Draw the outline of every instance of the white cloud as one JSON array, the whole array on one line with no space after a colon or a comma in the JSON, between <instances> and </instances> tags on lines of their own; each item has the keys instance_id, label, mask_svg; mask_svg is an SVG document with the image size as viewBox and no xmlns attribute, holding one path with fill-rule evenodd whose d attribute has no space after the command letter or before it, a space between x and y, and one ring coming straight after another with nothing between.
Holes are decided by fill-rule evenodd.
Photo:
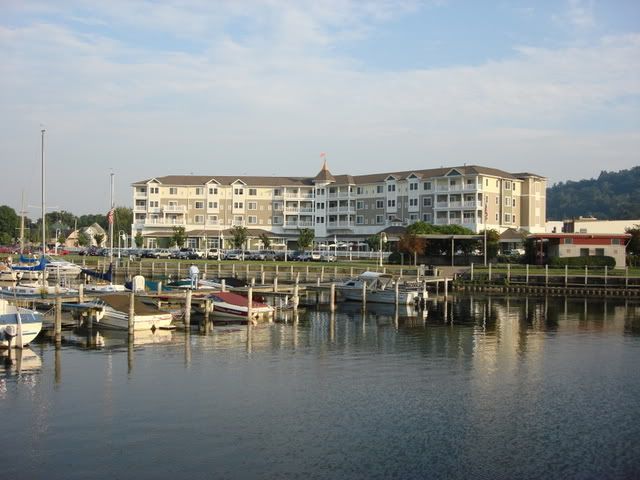
<instances>
[{"instance_id":1,"label":"white cloud","mask_svg":"<svg viewBox=\"0 0 640 480\"><path fill-rule=\"evenodd\" d=\"M0 159L36 158L38 124L44 121L50 132L53 185L61 185L70 170L83 175L75 189L51 187L51 200L70 210L97 210L102 198L93 189L105 183L109 167L117 171L120 202L129 203L128 183L144 177L174 173L313 174L318 167L318 152L327 150L334 172L363 173L378 170L423 168L445 164L480 163L510 170L532 170L557 180L591 175L605 166L629 167L640 147L637 120L630 132L615 127L615 122L638 113L629 105L624 113L615 105L640 95L637 61L640 56L640 35L610 36L588 46L554 49L523 46L516 49L512 58L466 67L374 72L361 68L359 60L340 54L339 46L378 27L378 23L417 7L412 2L335 2L228 2L211 9L208 2L189 2L183 10L168 2L151 14L135 2L103 2L92 11L86 2L74 2L67 15L109 23L112 27L83 33L62 22L35 21L22 26L0 26L0 61L4 73L0 80L0 100L5 114L0 121ZM198 48L174 48L171 42L148 45L120 35L122 27L137 24L142 28L200 42ZM20 185L11 186L1 195L18 199ZM231 17L238 22L248 18L245 28L229 27ZM599 121L614 124L584 128L578 126Z\"/></svg>"}]
</instances>

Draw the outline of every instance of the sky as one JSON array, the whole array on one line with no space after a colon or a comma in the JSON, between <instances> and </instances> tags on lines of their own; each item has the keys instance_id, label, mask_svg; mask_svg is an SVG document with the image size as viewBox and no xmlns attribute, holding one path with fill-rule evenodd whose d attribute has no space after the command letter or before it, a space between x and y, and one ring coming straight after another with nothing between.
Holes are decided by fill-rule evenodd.
<instances>
[{"instance_id":1,"label":"sky","mask_svg":"<svg viewBox=\"0 0 640 480\"><path fill-rule=\"evenodd\" d=\"M640 164L640 3L636 0L474 1L418 0L270 0L58 1L0 0L0 161L2 176L0 203L19 209L22 190L26 193L29 217L39 217L40 189L41 129L45 129L47 205L79 214L105 212L109 209L109 173L115 173L115 204L132 205L131 182L169 174L314 176L321 167L320 153L325 151L331 172L357 174L477 164L515 172L526 171L545 176L553 182L596 177L603 170L619 170Z\"/></svg>"}]
</instances>

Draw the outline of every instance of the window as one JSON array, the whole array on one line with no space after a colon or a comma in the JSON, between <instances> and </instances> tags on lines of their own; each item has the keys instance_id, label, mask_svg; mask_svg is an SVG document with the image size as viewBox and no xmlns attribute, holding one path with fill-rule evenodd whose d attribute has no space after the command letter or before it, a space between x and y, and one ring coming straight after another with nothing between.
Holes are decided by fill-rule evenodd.
<instances>
[{"instance_id":1,"label":"window","mask_svg":"<svg viewBox=\"0 0 640 480\"><path fill-rule=\"evenodd\" d=\"M511 197L507 196L505 198L505 206L507 206L507 207L511 206Z\"/></svg>"},{"instance_id":2,"label":"window","mask_svg":"<svg viewBox=\"0 0 640 480\"><path fill-rule=\"evenodd\" d=\"M512 207L516 207L516 200L514 197L512 200Z\"/></svg>"},{"instance_id":3,"label":"window","mask_svg":"<svg viewBox=\"0 0 640 480\"><path fill-rule=\"evenodd\" d=\"M432 197L424 197L423 200L423 206L426 207L431 207L432 205Z\"/></svg>"},{"instance_id":4,"label":"window","mask_svg":"<svg viewBox=\"0 0 640 480\"><path fill-rule=\"evenodd\" d=\"M160 207L159 206L159 201L150 201L149 203L149 207L156 208Z\"/></svg>"},{"instance_id":5,"label":"window","mask_svg":"<svg viewBox=\"0 0 640 480\"><path fill-rule=\"evenodd\" d=\"M418 184L414 182L413 182L409 184L409 190L412 191L417 191L418 189Z\"/></svg>"},{"instance_id":6,"label":"window","mask_svg":"<svg viewBox=\"0 0 640 480\"><path fill-rule=\"evenodd\" d=\"M394 208L396 205L396 201L394 200L388 200L387 205L390 208Z\"/></svg>"},{"instance_id":7,"label":"window","mask_svg":"<svg viewBox=\"0 0 640 480\"><path fill-rule=\"evenodd\" d=\"M274 189L273 194L275 196L281 196L282 194L282 193L281 189Z\"/></svg>"},{"instance_id":8,"label":"window","mask_svg":"<svg viewBox=\"0 0 640 480\"><path fill-rule=\"evenodd\" d=\"M414 199L409 199L409 206L418 206L418 199L416 198Z\"/></svg>"},{"instance_id":9,"label":"window","mask_svg":"<svg viewBox=\"0 0 640 480\"><path fill-rule=\"evenodd\" d=\"M257 189L253 188L250 188L249 191L249 196L256 196L257 194Z\"/></svg>"},{"instance_id":10,"label":"window","mask_svg":"<svg viewBox=\"0 0 640 480\"><path fill-rule=\"evenodd\" d=\"M505 216L505 223L511 223L511 215L508 213L506 213Z\"/></svg>"},{"instance_id":11,"label":"window","mask_svg":"<svg viewBox=\"0 0 640 480\"><path fill-rule=\"evenodd\" d=\"M614 245L621 245L620 239L616 238L615 238L611 240L611 244Z\"/></svg>"},{"instance_id":12,"label":"window","mask_svg":"<svg viewBox=\"0 0 640 480\"><path fill-rule=\"evenodd\" d=\"M512 223L514 223L515 225L516 221L516 215L512 215Z\"/></svg>"},{"instance_id":13,"label":"window","mask_svg":"<svg viewBox=\"0 0 640 480\"><path fill-rule=\"evenodd\" d=\"M573 243L573 239L571 238L565 238L564 240L564 244L571 244Z\"/></svg>"},{"instance_id":14,"label":"window","mask_svg":"<svg viewBox=\"0 0 640 480\"><path fill-rule=\"evenodd\" d=\"M234 216L233 219L233 223L236 225L242 225L244 222L244 220L242 216Z\"/></svg>"},{"instance_id":15,"label":"window","mask_svg":"<svg viewBox=\"0 0 640 480\"><path fill-rule=\"evenodd\" d=\"M497 212L495 215L495 221L498 222L499 222L499 215Z\"/></svg>"},{"instance_id":16,"label":"window","mask_svg":"<svg viewBox=\"0 0 640 480\"><path fill-rule=\"evenodd\" d=\"M595 255L598 256L604 256L605 254L605 249L603 248L596 248L595 251Z\"/></svg>"},{"instance_id":17,"label":"window","mask_svg":"<svg viewBox=\"0 0 640 480\"><path fill-rule=\"evenodd\" d=\"M210 187L208 190L210 195L217 195L218 193L218 189L214 187Z\"/></svg>"},{"instance_id":18,"label":"window","mask_svg":"<svg viewBox=\"0 0 640 480\"><path fill-rule=\"evenodd\" d=\"M431 223L432 221L432 214L430 213L424 213L422 217L424 222Z\"/></svg>"},{"instance_id":19,"label":"window","mask_svg":"<svg viewBox=\"0 0 640 480\"><path fill-rule=\"evenodd\" d=\"M247 209L250 210L257 210L257 202L247 202Z\"/></svg>"},{"instance_id":20,"label":"window","mask_svg":"<svg viewBox=\"0 0 640 480\"><path fill-rule=\"evenodd\" d=\"M376 192L378 193L382 193L384 192L383 188L385 188L381 185L378 185L376 188Z\"/></svg>"},{"instance_id":21,"label":"window","mask_svg":"<svg viewBox=\"0 0 640 480\"><path fill-rule=\"evenodd\" d=\"M384 222L384 216L382 215L376 215L376 224L383 224Z\"/></svg>"},{"instance_id":22,"label":"window","mask_svg":"<svg viewBox=\"0 0 640 480\"><path fill-rule=\"evenodd\" d=\"M203 195L204 191L205 190L201 187L196 187L195 190L195 195Z\"/></svg>"},{"instance_id":23,"label":"window","mask_svg":"<svg viewBox=\"0 0 640 480\"><path fill-rule=\"evenodd\" d=\"M489 184L489 181L490 180L486 179L485 187L486 185L488 188Z\"/></svg>"},{"instance_id":24,"label":"window","mask_svg":"<svg viewBox=\"0 0 640 480\"><path fill-rule=\"evenodd\" d=\"M387 191L390 192L394 192L396 191L396 187L395 184L391 184L387 185Z\"/></svg>"},{"instance_id":25,"label":"window","mask_svg":"<svg viewBox=\"0 0 640 480\"><path fill-rule=\"evenodd\" d=\"M159 187L151 187L150 189L150 193L153 194L159 194Z\"/></svg>"},{"instance_id":26,"label":"window","mask_svg":"<svg viewBox=\"0 0 640 480\"><path fill-rule=\"evenodd\" d=\"M218 222L218 216L216 215L208 215L208 220L207 220L209 224L217 224Z\"/></svg>"},{"instance_id":27,"label":"window","mask_svg":"<svg viewBox=\"0 0 640 480\"><path fill-rule=\"evenodd\" d=\"M234 190L234 194L237 195L244 195L244 189L242 188L235 188Z\"/></svg>"},{"instance_id":28,"label":"window","mask_svg":"<svg viewBox=\"0 0 640 480\"><path fill-rule=\"evenodd\" d=\"M388 215L388 221L389 223L393 222L395 218L394 215Z\"/></svg>"},{"instance_id":29,"label":"window","mask_svg":"<svg viewBox=\"0 0 640 480\"><path fill-rule=\"evenodd\" d=\"M202 215L197 215L193 218L195 218L195 222L196 224L200 224L204 223L204 216Z\"/></svg>"},{"instance_id":30,"label":"window","mask_svg":"<svg viewBox=\"0 0 640 480\"><path fill-rule=\"evenodd\" d=\"M276 225L281 225L283 220L282 217L273 217L273 224Z\"/></svg>"},{"instance_id":31,"label":"window","mask_svg":"<svg viewBox=\"0 0 640 480\"><path fill-rule=\"evenodd\" d=\"M254 225L257 224L257 217L255 216L248 216L248 224Z\"/></svg>"},{"instance_id":32,"label":"window","mask_svg":"<svg viewBox=\"0 0 640 480\"><path fill-rule=\"evenodd\" d=\"M499 180L496 180L496 187L499 187Z\"/></svg>"},{"instance_id":33,"label":"window","mask_svg":"<svg viewBox=\"0 0 640 480\"><path fill-rule=\"evenodd\" d=\"M589 256L589 249L587 248L580 248L580 256L587 257L585 256Z\"/></svg>"},{"instance_id":34,"label":"window","mask_svg":"<svg viewBox=\"0 0 640 480\"><path fill-rule=\"evenodd\" d=\"M356 216L356 224L358 225L362 225L364 222L364 217L360 215Z\"/></svg>"},{"instance_id":35,"label":"window","mask_svg":"<svg viewBox=\"0 0 640 480\"><path fill-rule=\"evenodd\" d=\"M316 223L319 224L323 224L324 222L324 217L316 217Z\"/></svg>"},{"instance_id":36,"label":"window","mask_svg":"<svg viewBox=\"0 0 640 480\"><path fill-rule=\"evenodd\" d=\"M413 222L417 221L419 217L418 214L411 214L409 215L409 219L412 223Z\"/></svg>"},{"instance_id":37,"label":"window","mask_svg":"<svg viewBox=\"0 0 640 480\"><path fill-rule=\"evenodd\" d=\"M172 195L177 195L177 188L175 187L170 187L169 190L169 194Z\"/></svg>"},{"instance_id":38,"label":"window","mask_svg":"<svg viewBox=\"0 0 640 480\"><path fill-rule=\"evenodd\" d=\"M274 211L281 211L283 208L283 204L279 202L275 202L273 206Z\"/></svg>"},{"instance_id":39,"label":"window","mask_svg":"<svg viewBox=\"0 0 640 480\"><path fill-rule=\"evenodd\" d=\"M382 200L376 200L376 207L377 209L381 209L384 208L384 201Z\"/></svg>"},{"instance_id":40,"label":"window","mask_svg":"<svg viewBox=\"0 0 640 480\"><path fill-rule=\"evenodd\" d=\"M244 207L244 206L243 202L234 202L233 204L233 208L236 209L243 209Z\"/></svg>"},{"instance_id":41,"label":"window","mask_svg":"<svg viewBox=\"0 0 640 480\"><path fill-rule=\"evenodd\" d=\"M208 208L213 209L219 208L218 207L218 202L208 202Z\"/></svg>"},{"instance_id":42,"label":"window","mask_svg":"<svg viewBox=\"0 0 640 480\"><path fill-rule=\"evenodd\" d=\"M195 208L198 209L203 209L204 207L204 202L202 201L196 201L195 204Z\"/></svg>"},{"instance_id":43,"label":"window","mask_svg":"<svg viewBox=\"0 0 640 480\"><path fill-rule=\"evenodd\" d=\"M357 201L356 204L356 209L364 209L364 202L362 201Z\"/></svg>"},{"instance_id":44,"label":"window","mask_svg":"<svg viewBox=\"0 0 640 480\"><path fill-rule=\"evenodd\" d=\"M145 208L146 206L146 200L136 200L135 205L136 207L140 207Z\"/></svg>"},{"instance_id":45,"label":"window","mask_svg":"<svg viewBox=\"0 0 640 480\"><path fill-rule=\"evenodd\" d=\"M496 205L499 205L500 201L499 203L499 198L497 195L495 199L496 201Z\"/></svg>"},{"instance_id":46,"label":"window","mask_svg":"<svg viewBox=\"0 0 640 480\"><path fill-rule=\"evenodd\" d=\"M505 181L505 190L511 190L511 182L509 181Z\"/></svg>"},{"instance_id":47,"label":"window","mask_svg":"<svg viewBox=\"0 0 640 480\"><path fill-rule=\"evenodd\" d=\"M423 189L426 190L431 190L432 186L432 183L430 182L424 182L423 185Z\"/></svg>"},{"instance_id":48,"label":"window","mask_svg":"<svg viewBox=\"0 0 640 480\"><path fill-rule=\"evenodd\" d=\"M357 187L356 190L356 192L358 195L363 194L363 188L361 187Z\"/></svg>"}]
</instances>

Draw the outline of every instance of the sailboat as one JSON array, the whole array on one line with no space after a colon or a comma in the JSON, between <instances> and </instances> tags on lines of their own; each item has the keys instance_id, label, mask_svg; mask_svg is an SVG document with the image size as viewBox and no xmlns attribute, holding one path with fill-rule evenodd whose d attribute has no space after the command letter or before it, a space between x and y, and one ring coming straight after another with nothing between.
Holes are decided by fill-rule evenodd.
<instances>
[{"instance_id":1,"label":"sailboat","mask_svg":"<svg viewBox=\"0 0 640 480\"><path fill-rule=\"evenodd\" d=\"M127 288L123 285L113 283L113 228L115 211L114 202L114 179L115 173L110 173L110 190L111 194L110 209L108 214L109 232L110 247L109 252L109 268L106 273L101 273L83 268L82 272L88 276L109 282L107 283L103 283L87 284L84 291L96 293L110 293L123 292Z\"/></svg>"}]
</instances>

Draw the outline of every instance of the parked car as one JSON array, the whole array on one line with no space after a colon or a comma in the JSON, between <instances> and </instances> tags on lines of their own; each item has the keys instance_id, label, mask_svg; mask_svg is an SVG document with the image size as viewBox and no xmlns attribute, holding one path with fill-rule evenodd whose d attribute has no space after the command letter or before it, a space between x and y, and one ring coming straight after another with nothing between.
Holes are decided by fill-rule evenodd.
<instances>
[{"instance_id":1,"label":"parked car","mask_svg":"<svg viewBox=\"0 0 640 480\"><path fill-rule=\"evenodd\" d=\"M193 260L205 258L205 252L201 251L194 248L184 248L184 247L179 250L172 252L172 257L180 259L189 259Z\"/></svg>"},{"instance_id":2,"label":"parked car","mask_svg":"<svg viewBox=\"0 0 640 480\"><path fill-rule=\"evenodd\" d=\"M171 258L172 252L171 250L167 249L158 249L151 251L151 258L162 259L160 258L166 259Z\"/></svg>"},{"instance_id":3,"label":"parked car","mask_svg":"<svg viewBox=\"0 0 640 480\"><path fill-rule=\"evenodd\" d=\"M320 261L327 262L336 262L337 259L336 259L335 255L328 253L322 253L320 257Z\"/></svg>"},{"instance_id":4,"label":"parked car","mask_svg":"<svg viewBox=\"0 0 640 480\"><path fill-rule=\"evenodd\" d=\"M239 250L231 250L226 253L224 259L227 260L242 260L243 254L243 252Z\"/></svg>"},{"instance_id":5,"label":"parked car","mask_svg":"<svg viewBox=\"0 0 640 480\"><path fill-rule=\"evenodd\" d=\"M311 252L303 252L302 254L298 256L297 260L300 261L320 261L321 257L319 253Z\"/></svg>"},{"instance_id":6,"label":"parked car","mask_svg":"<svg viewBox=\"0 0 640 480\"><path fill-rule=\"evenodd\" d=\"M206 251L206 258L209 259L213 259L217 260L221 259L221 253L219 249L215 248L211 248Z\"/></svg>"}]
</instances>

